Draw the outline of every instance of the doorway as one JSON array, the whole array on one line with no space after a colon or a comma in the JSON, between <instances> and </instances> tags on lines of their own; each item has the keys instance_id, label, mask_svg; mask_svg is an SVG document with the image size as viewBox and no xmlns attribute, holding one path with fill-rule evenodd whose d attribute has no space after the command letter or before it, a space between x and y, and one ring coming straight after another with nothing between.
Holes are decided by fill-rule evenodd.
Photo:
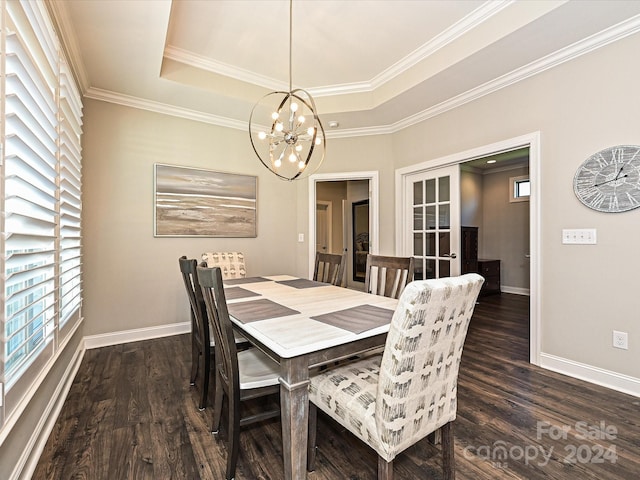
<instances>
[{"instance_id":1,"label":"doorway","mask_svg":"<svg viewBox=\"0 0 640 480\"><path fill-rule=\"evenodd\" d=\"M345 273L347 287L359 290L364 290L364 282L354 281L354 233L352 228L353 211L351 206L355 203L364 201L368 202L368 253L378 253L379 222L378 217L379 201L378 171L375 172L354 172L334 174L318 174L309 176L309 279L313 274L314 261L317 249L318 235L322 235L322 227L317 225L323 214L319 217L317 207L318 203L328 201L332 202L332 224L333 252L328 253L336 253L347 252L347 267ZM321 197L326 190L334 191L333 197L329 200ZM334 193L343 190L342 194Z\"/></svg>"},{"instance_id":2,"label":"doorway","mask_svg":"<svg viewBox=\"0 0 640 480\"><path fill-rule=\"evenodd\" d=\"M540 318L541 300L539 296L540 288L540 267L539 256L540 242L539 238L540 226L539 207L540 197L540 132L534 132L529 134L461 152L445 157L425 162L396 170L396 235L397 255L405 256L413 254L410 241L413 234L412 222L413 216L412 204L407 202L410 197L406 185L406 178L421 172L425 172L451 166L501 153L524 148L529 148L529 174L530 186L529 209L529 254L527 258L529 265L529 287L530 301L529 322L530 338L529 357L531 364L540 365L540 354L541 322Z\"/></svg>"}]
</instances>

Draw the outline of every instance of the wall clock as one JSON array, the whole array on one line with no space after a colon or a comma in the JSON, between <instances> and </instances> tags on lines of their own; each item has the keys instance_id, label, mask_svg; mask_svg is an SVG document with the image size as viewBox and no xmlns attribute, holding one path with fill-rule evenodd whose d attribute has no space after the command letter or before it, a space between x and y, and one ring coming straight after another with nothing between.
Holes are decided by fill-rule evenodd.
<instances>
[{"instance_id":1,"label":"wall clock","mask_svg":"<svg viewBox=\"0 0 640 480\"><path fill-rule=\"evenodd\" d=\"M575 174L573 185L576 196L586 206L597 211L609 213L623 212L640 207L640 146L635 145L619 145L607 148L592 155L584 161Z\"/></svg>"}]
</instances>

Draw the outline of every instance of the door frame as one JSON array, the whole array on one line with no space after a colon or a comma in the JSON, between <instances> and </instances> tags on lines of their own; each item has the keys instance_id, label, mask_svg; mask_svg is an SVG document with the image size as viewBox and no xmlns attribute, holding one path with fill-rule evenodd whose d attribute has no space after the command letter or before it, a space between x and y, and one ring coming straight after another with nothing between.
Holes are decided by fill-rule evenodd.
<instances>
[{"instance_id":1,"label":"door frame","mask_svg":"<svg viewBox=\"0 0 640 480\"><path fill-rule=\"evenodd\" d=\"M457 164L507 151L525 147L529 147L529 176L531 183L531 194L529 199L530 245L530 345L530 363L540 366L541 336L541 300L540 296L541 288L541 263L540 259L541 235L540 203L541 195L540 180L541 176L540 147L540 131L519 136L467 150L395 170L396 210L395 217L396 223L395 227L396 237L395 242L397 255L407 255L404 251L407 232L404 231L403 207L402 202L404 181L406 176L420 172Z\"/></svg>"},{"instance_id":2,"label":"door frame","mask_svg":"<svg viewBox=\"0 0 640 480\"><path fill-rule=\"evenodd\" d=\"M312 278L314 269L315 257L316 227L316 204L317 200L316 191L317 182L336 181L363 180L369 180L370 220L370 250L372 254L378 254L379 234L379 171L364 171L362 172L350 172L334 173L314 174L310 176L308 180L309 204L309 237L308 266L309 278Z\"/></svg>"}]
</instances>

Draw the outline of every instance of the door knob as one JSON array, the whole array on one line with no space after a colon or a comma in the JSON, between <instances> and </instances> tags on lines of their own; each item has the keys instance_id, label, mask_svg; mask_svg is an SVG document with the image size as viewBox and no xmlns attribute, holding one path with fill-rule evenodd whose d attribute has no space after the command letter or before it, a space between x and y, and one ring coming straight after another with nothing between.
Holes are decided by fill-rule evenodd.
<instances>
[{"instance_id":1,"label":"door knob","mask_svg":"<svg viewBox=\"0 0 640 480\"><path fill-rule=\"evenodd\" d=\"M457 255L454 253L450 253L452 254L443 254L442 257L448 257L453 259L457 258Z\"/></svg>"}]
</instances>

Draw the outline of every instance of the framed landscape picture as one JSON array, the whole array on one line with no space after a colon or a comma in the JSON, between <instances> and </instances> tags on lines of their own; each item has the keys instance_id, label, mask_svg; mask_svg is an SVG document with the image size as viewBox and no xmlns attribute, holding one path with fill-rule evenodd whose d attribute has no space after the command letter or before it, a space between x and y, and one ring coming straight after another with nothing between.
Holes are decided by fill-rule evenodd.
<instances>
[{"instance_id":1,"label":"framed landscape picture","mask_svg":"<svg viewBox=\"0 0 640 480\"><path fill-rule=\"evenodd\" d=\"M154 164L154 236L159 237L165 236L241 237L256 237L257 209L257 177L178 166Z\"/></svg>"}]
</instances>

